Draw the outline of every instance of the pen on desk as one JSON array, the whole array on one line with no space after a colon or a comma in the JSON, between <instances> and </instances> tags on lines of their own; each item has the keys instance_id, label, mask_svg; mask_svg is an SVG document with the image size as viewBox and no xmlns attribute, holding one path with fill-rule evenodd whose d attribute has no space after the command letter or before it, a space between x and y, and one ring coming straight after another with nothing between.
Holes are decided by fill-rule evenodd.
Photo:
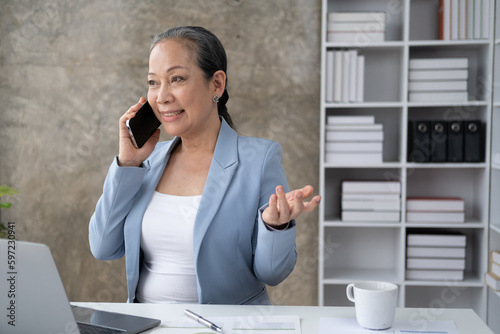
<instances>
[{"instance_id":1,"label":"pen on desk","mask_svg":"<svg viewBox=\"0 0 500 334\"><path fill-rule=\"evenodd\" d=\"M207 327L219 333L223 333L222 329L213 323L207 320L201 316L187 309L186 308L185 313L185 314L190 318Z\"/></svg>"}]
</instances>

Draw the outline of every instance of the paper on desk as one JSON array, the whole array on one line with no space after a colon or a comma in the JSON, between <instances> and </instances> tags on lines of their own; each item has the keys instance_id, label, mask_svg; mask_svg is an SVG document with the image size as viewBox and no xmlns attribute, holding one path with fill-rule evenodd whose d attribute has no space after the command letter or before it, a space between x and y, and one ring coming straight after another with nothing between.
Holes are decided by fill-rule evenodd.
<instances>
[{"instance_id":1,"label":"paper on desk","mask_svg":"<svg viewBox=\"0 0 500 334\"><path fill-rule=\"evenodd\" d=\"M225 334L287 334L301 334L300 320L300 316L241 316L239 317L209 317L208 319L223 329ZM213 334L216 333L199 324L191 320L181 318L177 321L166 321L161 324L162 332L166 333L187 334ZM163 330L168 328L170 331Z\"/></svg>"},{"instance_id":2,"label":"paper on desk","mask_svg":"<svg viewBox=\"0 0 500 334\"><path fill-rule=\"evenodd\" d=\"M406 320L402 321L395 321L394 325L392 328L385 330L369 330L360 326L354 318L320 318L318 334L389 334L459 334L454 321L428 320L413 324Z\"/></svg>"}]
</instances>

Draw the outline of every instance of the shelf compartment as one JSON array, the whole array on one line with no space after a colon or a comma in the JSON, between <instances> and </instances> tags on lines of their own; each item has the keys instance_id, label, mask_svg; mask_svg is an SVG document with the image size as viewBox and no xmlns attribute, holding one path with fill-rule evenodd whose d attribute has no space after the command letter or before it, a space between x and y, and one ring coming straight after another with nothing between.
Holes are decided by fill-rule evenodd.
<instances>
[{"instance_id":1,"label":"shelf compartment","mask_svg":"<svg viewBox=\"0 0 500 334\"><path fill-rule=\"evenodd\" d=\"M406 229L407 234L421 234L439 232L455 233L458 232L466 236L466 247L465 251L466 255L466 260L463 281L454 281L451 283L455 284L469 286L483 286L484 281L483 276L487 269L487 253L484 247L488 242L487 229L468 228L465 226L461 228L443 228L439 229L419 228L412 227ZM411 284L422 285L425 283L429 285L435 285L450 284L450 281L422 280L406 280L407 283Z\"/></svg>"},{"instance_id":2,"label":"shelf compartment","mask_svg":"<svg viewBox=\"0 0 500 334\"><path fill-rule=\"evenodd\" d=\"M446 58L467 57L469 61L468 78L467 82L469 101L489 101L491 89L489 85L492 79L491 74L491 70L487 67L489 56L489 44L470 44L442 45L439 44L430 46L425 45L419 46L411 46L409 51L410 59L425 58Z\"/></svg>"},{"instance_id":3,"label":"shelf compartment","mask_svg":"<svg viewBox=\"0 0 500 334\"><path fill-rule=\"evenodd\" d=\"M324 267L324 275L323 279L328 282L340 281L344 282L376 280L401 281L402 273L399 269L402 262L402 252L397 250L402 249L401 240L401 228L397 227L392 228L362 227L327 227L325 230L322 251L322 259Z\"/></svg>"},{"instance_id":4,"label":"shelf compartment","mask_svg":"<svg viewBox=\"0 0 500 334\"><path fill-rule=\"evenodd\" d=\"M374 108L358 106L359 107L343 108L328 108L326 111L326 118L329 116L352 116L375 115L375 123L379 124L383 124L383 131L384 135L383 146L383 163L399 162L400 153L401 149L400 145L402 137L401 128L402 120L402 112L401 108L387 108L389 107Z\"/></svg>"},{"instance_id":5,"label":"shelf compartment","mask_svg":"<svg viewBox=\"0 0 500 334\"><path fill-rule=\"evenodd\" d=\"M437 312L441 309L450 308L472 308L478 315L484 319L486 311L484 304L485 287L462 287L451 284L447 286L438 286L434 287L424 286L406 286L405 293L405 307L410 308L429 308Z\"/></svg>"},{"instance_id":6,"label":"shelf compartment","mask_svg":"<svg viewBox=\"0 0 500 334\"><path fill-rule=\"evenodd\" d=\"M403 41L403 23L404 7L405 1L401 0L358 0L354 1L350 0L325 1L327 2L327 10L323 11L323 15L326 15L325 20L326 22L327 20L328 13L333 12L353 12L357 11L370 12L386 12L385 41Z\"/></svg>"},{"instance_id":7,"label":"shelf compartment","mask_svg":"<svg viewBox=\"0 0 500 334\"><path fill-rule=\"evenodd\" d=\"M491 169L491 183L490 192L491 192L490 196L491 200L490 211L490 222L491 226L496 226L500 231L500 207L499 203L500 199L500 170L496 169ZM500 247L500 244L497 246Z\"/></svg>"},{"instance_id":8,"label":"shelf compartment","mask_svg":"<svg viewBox=\"0 0 500 334\"><path fill-rule=\"evenodd\" d=\"M324 197L321 204L324 206L324 217L332 221L340 221L341 213L341 182L344 180L374 180L401 181L401 169L389 169L367 168L362 169L348 168L329 168L324 170L325 174Z\"/></svg>"},{"instance_id":9,"label":"shelf compartment","mask_svg":"<svg viewBox=\"0 0 500 334\"><path fill-rule=\"evenodd\" d=\"M488 200L487 190L489 186L488 181L488 173L487 169L479 168L456 168L452 169L448 168L411 168L407 170L407 189L407 197L460 197L464 199L465 203L465 220L468 222L481 222L486 224L488 220L488 213L486 204Z\"/></svg>"}]
</instances>

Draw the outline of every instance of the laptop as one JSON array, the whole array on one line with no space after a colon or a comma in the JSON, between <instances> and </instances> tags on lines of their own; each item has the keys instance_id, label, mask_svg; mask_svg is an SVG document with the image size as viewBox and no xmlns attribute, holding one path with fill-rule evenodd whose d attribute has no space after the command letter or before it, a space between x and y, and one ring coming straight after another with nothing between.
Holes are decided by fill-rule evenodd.
<instances>
[{"instance_id":1,"label":"laptop","mask_svg":"<svg viewBox=\"0 0 500 334\"><path fill-rule=\"evenodd\" d=\"M90 332L99 334L110 333L139 333L157 326L162 322L160 320L118 313L101 311L88 308L73 306L69 303L66 293L50 250L46 245L37 243L0 239L0 311L0 333L23 334L35 333L46 334L82 334Z\"/></svg>"}]
</instances>

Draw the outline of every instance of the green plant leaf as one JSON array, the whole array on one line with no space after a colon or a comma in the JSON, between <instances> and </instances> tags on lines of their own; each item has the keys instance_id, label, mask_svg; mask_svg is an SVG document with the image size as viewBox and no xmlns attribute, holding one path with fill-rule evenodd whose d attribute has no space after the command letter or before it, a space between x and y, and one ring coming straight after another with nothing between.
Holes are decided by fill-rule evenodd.
<instances>
[{"instance_id":1,"label":"green plant leaf","mask_svg":"<svg viewBox=\"0 0 500 334\"><path fill-rule=\"evenodd\" d=\"M10 187L5 185L0 185L0 197L6 195L15 195L19 193L18 191L13 188Z\"/></svg>"},{"instance_id":2,"label":"green plant leaf","mask_svg":"<svg viewBox=\"0 0 500 334\"><path fill-rule=\"evenodd\" d=\"M4 202L0 202L0 208L10 208L12 205L12 203Z\"/></svg>"}]
</instances>

